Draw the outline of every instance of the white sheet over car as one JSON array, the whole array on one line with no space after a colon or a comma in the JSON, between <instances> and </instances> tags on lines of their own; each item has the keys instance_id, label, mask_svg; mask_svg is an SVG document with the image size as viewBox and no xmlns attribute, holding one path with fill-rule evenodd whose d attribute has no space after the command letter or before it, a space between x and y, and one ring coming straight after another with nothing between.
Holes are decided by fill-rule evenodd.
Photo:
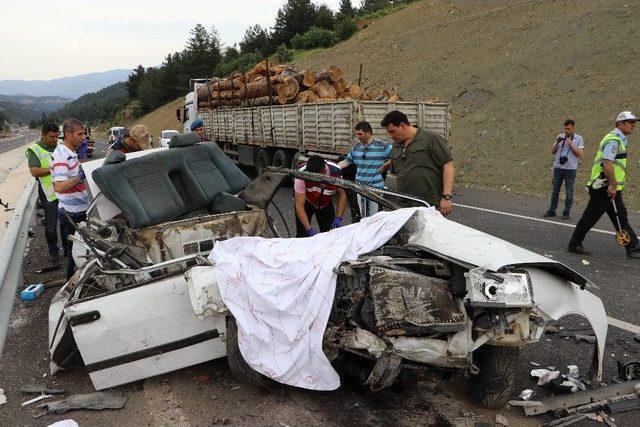
<instances>
[{"instance_id":1,"label":"white sheet over car","mask_svg":"<svg viewBox=\"0 0 640 427\"><path fill-rule=\"evenodd\" d=\"M340 386L339 377L325 356L322 349L323 334L332 308L337 276L334 269L342 262L356 259L360 255L376 249L392 238L417 210L423 210L426 215L441 216L434 208L408 208L390 212L381 212L358 223L308 238L296 239L268 239L257 237L237 237L216 243L209 259L216 264L216 276L222 299L237 320L239 348L246 362L255 370L281 383L314 390L334 390Z\"/></svg>"}]
</instances>

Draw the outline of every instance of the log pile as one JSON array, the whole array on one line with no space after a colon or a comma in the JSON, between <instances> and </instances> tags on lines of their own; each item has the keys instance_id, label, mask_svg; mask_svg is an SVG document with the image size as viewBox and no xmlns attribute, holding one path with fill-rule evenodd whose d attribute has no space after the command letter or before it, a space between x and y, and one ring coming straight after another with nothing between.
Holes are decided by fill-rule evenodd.
<instances>
[{"instance_id":1,"label":"log pile","mask_svg":"<svg viewBox=\"0 0 640 427\"><path fill-rule=\"evenodd\" d=\"M267 60L263 60L245 73L238 73L223 79L213 79L205 85L198 88L198 108L236 107L241 106L249 107L256 106L296 104L333 101L338 100L366 100L389 101L393 102L402 100L394 90L386 90L374 95L356 84L348 84L344 81L342 70L336 66L332 66L319 72L312 70L297 71L292 65L280 65L270 66Z\"/></svg>"}]
</instances>

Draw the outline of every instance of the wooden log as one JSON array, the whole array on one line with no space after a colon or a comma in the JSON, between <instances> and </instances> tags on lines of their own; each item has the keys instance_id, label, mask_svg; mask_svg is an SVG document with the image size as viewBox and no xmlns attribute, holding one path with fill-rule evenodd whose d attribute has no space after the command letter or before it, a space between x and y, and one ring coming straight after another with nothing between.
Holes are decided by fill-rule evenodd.
<instances>
[{"instance_id":1,"label":"wooden log","mask_svg":"<svg viewBox=\"0 0 640 427\"><path fill-rule=\"evenodd\" d=\"M362 92L358 97L357 99L361 100L368 101L372 100L372 96L368 93L366 92Z\"/></svg>"},{"instance_id":2,"label":"wooden log","mask_svg":"<svg viewBox=\"0 0 640 427\"><path fill-rule=\"evenodd\" d=\"M356 99L361 95L362 92L361 87L355 84L351 84L347 86L347 91L350 97Z\"/></svg>"},{"instance_id":3,"label":"wooden log","mask_svg":"<svg viewBox=\"0 0 640 427\"><path fill-rule=\"evenodd\" d=\"M341 79L333 83L333 87L336 89L337 95L338 97L347 92L347 87L343 80Z\"/></svg>"},{"instance_id":4,"label":"wooden log","mask_svg":"<svg viewBox=\"0 0 640 427\"><path fill-rule=\"evenodd\" d=\"M388 99L389 102L397 102L402 100L400 96L398 94L394 93Z\"/></svg>"},{"instance_id":5,"label":"wooden log","mask_svg":"<svg viewBox=\"0 0 640 427\"><path fill-rule=\"evenodd\" d=\"M302 83L304 87L311 88L316 82L316 73L312 70L309 69L304 72L303 80Z\"/></svg>"},{"instance_id":6,"label":"wooden log","mask_svg":"<svg viewBox=\"0 0 640 427\"><path fill-rule=\"evenodd\" d=\"M342 71L339 67L335 66L330 66L328 71L332 81L335 82L342 79L342 75L343 75Z\"/></svg>"},{"instance_id":7,"label":"wooden log","mask_svg":"<svg viewBox=\"0 0 640 427\"><path fill-rule=\"evenodd\" d=\"M291 100L295 98L299 91L299 85L297 81L292 77L285 77L282 82L277 85L277 94L280 99L280 103L283 104L287 101ZM285 102L281 102L284 98Z\"/></svg>"},{"instance_id":8,"label":"wooden log","mask_svg":"<svg viewBox=\"0 0 640 427\"><path fill-rule=\"evenodd\" d=\"M320 98L331 98L335 99L337 94L336 90L331 83L325 80L322 80L315 83L311 90Z\"/></svg>"},{"instance_id":9,"label":"wooden log","mask_svg":"<svg viewBox=\"0 0 640 427\"><path fill-rule=\"evenodd\" d=\"M305 103L310 103L315 102L318 100L318 96L311 90L307 90L305 91L300 91L294 100L294 102L298 104Z\"/></svg>"}]
</instances>

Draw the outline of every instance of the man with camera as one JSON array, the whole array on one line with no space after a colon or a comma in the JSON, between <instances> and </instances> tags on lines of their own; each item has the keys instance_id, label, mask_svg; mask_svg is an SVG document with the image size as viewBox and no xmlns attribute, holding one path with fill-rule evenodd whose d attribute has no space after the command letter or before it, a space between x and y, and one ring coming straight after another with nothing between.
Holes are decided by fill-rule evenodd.
<instances>
[{"instance_id":1,"label":"man with camera","mask_svg":"<svg viewBox=\"0 0 640 427\"><path fill-rule=\"evenodd\" d=\"M564 132L558 135L553 145L551 152L555 157L553 167L552 191L550 207L543 217L555 217L561 185L564 181L566 191L565 206L563 212L562 219L568 220L573 202L573 191L579 160L583 156L584 150L583 138L579 134L575 133L575 122L569 119L564 122Z\"/></svg>"}]
</instances>

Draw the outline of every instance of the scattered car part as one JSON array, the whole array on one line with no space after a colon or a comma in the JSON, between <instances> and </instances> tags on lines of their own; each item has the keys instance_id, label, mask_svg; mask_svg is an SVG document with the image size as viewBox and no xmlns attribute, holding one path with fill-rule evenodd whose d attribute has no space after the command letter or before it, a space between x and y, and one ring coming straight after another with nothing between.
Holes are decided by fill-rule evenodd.
<instances>
[{"instance_id":1,"label":"scattered car part","mask_svg":"<svg viewBox=\"0 0 640 427\"><path fill-rule=\"evenodd\" d=\"M621 381L625 381L640 380L640 361L636 361L627 363L622 363L621 361L617 361L617 379Z\"/></svg>"},{"instance_id":2,"label":"scattered car part","mask_svg":"<svg viewBox=\"0 0 640 427\"><path fill-rule=\"evenodd\" d=\"M20 387L20 392L26 394L64 394L66 390L54 388L50 388L44 384L25 384Z\"/></svg>"},{"instance_id":3,"label":"scattered car part","mask_svg":"<svg viewBox=\"0 0 640 427\"><path fill-rule=\"evenodd\" d=\"M42 394L36 397L29 400L25 401L21 403L21 406L26 406L33 403L38 402L38 401L53 397L53 395L49 394L42 393Z\"/></svg>"},{"instance_id":4,"label":"scattered car part","mask_svg":"<svg viewBox=\"0 0 640 427\"><path fill-rule=\"evenodd\" d=\"M636 398L625 400L621 400L616 402L608 403L605 407L608 412L612 414L620 413L640 409L640 399Z\"/></svg>"},{"instance_id":5,"label":"scattered car part","mask_svg":"<svg viewBox=\"0 0 640 427\"><path fill-rule=\"evenodd\" d=\"M547 369L533 369L530 374L533 377L538 378L537 385L542 386L547 384L560 375L560 371L556 370L551 371Z\"/></svg>"},{"instance_id":6,"label":"scattered car part","mask_svg":"<svg viewBox=\"0 0 640 427\"><path fill-rule=\"evenodd\" d=\"M58 415L74 409L88 409L92 410L115 409L119 409L123 408L128 398L113 393L105 392L95 392L88 394L82 394L72 395L62 400L49 402L38 406L44 408L49 415Z\"/></svg>"},{"instance_id":7,"label":"scattered car part","mask_svg":"<svg viewBox=\"0 0 640 427\"><path fill-rule=\"evenodd\" d=\"M561 409L567 409L597 401L600 401L618 396L630 394L636 392L635 388L640 382L639 380L632 382L626 382L612 385L593 390L581 391L571 394L552 397L541 400L542 406L525 408L525 413L529 416L542 414L551 411Z\"/></svg>"}]
</instances>

